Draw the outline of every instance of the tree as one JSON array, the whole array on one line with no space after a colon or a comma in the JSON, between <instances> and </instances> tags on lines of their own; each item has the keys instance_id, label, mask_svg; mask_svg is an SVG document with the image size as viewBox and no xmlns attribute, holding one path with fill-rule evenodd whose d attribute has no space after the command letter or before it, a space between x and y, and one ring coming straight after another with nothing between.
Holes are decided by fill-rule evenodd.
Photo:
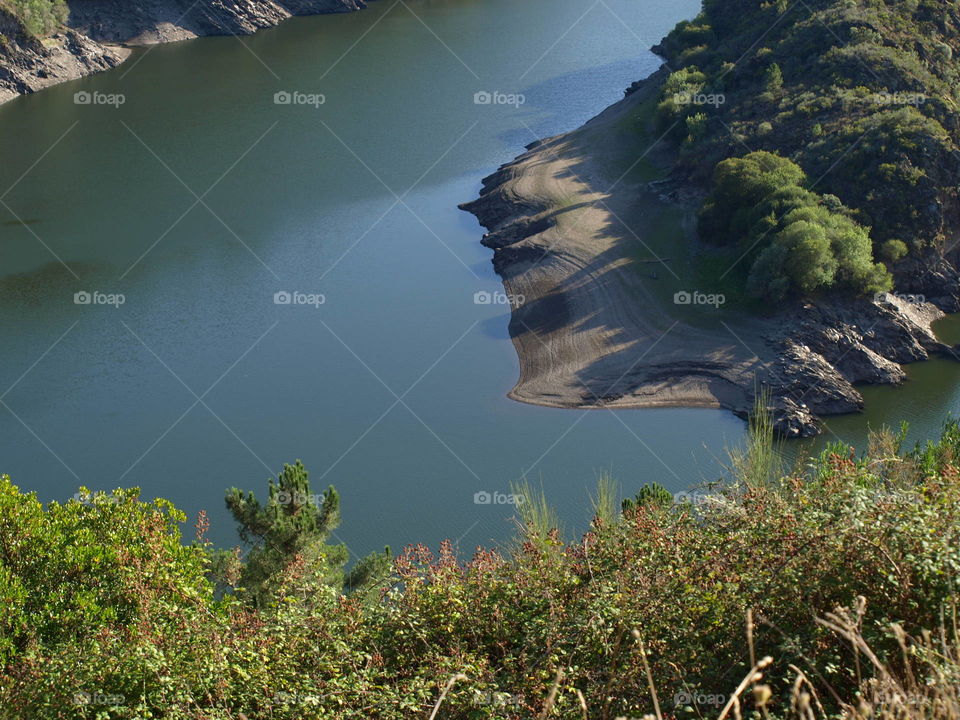
<instances>
[{"instance_id":1,"label":"tree","mask_svg":"<svg viewBox=\"0 0 960 720\"><path fill-rule=\"evenodd\" d=\"M883 243L879 250L879 254L885 261L892 262L896 262L906 256L908 252L908 246L902 241L898 239L890 239Z\"/></svg>"},{"instance_id":2,"label":"tree","mask_svg":"<svg viewBox=\"0 0 960 720\"><path fill-rule=\"evenodd\" d=\"M780 67L776 62L769 66L765 72L764 83L767 91L773 93L779 92L783 87L784 81L782 71Z\"/></svg>"},{"instance_id":3,"label":"tree","mask_svg":"<svg viewBox=\"0 0 960 720\"><path fill-rule=\"evenodd\" d=\"M333 485L320 495L312 494L308 472L298 459L294 465L286 464L277 478L268 480L268 496L266 504L261 505L253 493L231 488L226 495L226 504L237 523L241 539L249 548L238 584L258 606L268 602L277 584L279 574L296 560L304 563L310 574L321 577L339 590L345 586L354 590L385 575L390 561L390 548L359 561L355 571L344 577L343 568L348 559L348 551L345 545L328 545L327 540L340 523L340 498Z\"/></svg>"},{"instance_id":4,"label":"tree","mask_svg":"<svg viewBox=\"0 0 960 720\"><path fill-rule=\"evenodd\" d=\"M746 280L748 292L756 297L780 302L791 294L809 294L837 286L858 293L875 293L892 287L892 280L885 266L874 262L870 230L851 219L849 210L834 195L820 195L804 187L807 179L801 168L790 160L769 152L761 151L719 162L715 172L714 186L700 213L700 233L726 244L739 244L747 259L748 276Z\"/></svg>"},{"instance_id":5,"label":"tree","mask_svg":"<svg viewBox=\"0 0 960 720\"><path fill-rule=\"evenodd\" d=\"M644 484L634 499L627 498L622 501L622 509L623 513L628 515L635 512L638 508L646 506L665 508L671 506L674 501L674 497L665 487L658 483L654 482Z\"/></svg>"}]
</instances>

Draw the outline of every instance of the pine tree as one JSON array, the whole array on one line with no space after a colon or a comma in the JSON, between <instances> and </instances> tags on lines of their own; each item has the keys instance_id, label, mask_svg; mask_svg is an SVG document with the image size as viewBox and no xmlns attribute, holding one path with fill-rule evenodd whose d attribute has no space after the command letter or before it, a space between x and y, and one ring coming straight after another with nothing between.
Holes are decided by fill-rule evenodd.
<instances>
[{"instance_id":1,"label":"pine tree","mask_svg":"<svg viewBox=\"0 0 960 720\"><path fill-rule=\"evenodd\" d=\"M340 522L340 496L332 485L320 495L312 494L308 472L299 459L294 465L286 464L277 478L268 480L268 498L262 505L253 493L231 488L226 495L226 504L237 523L240 536L248 550L238 584L255 604L262 605L269 601L277 585L279 573L295 560L302 562L307 573L340 590L354 590L383 579L389 570L391 558L389 548L382 554L376 553L359 561L353 571L345 578L343 569L349 557L346 545L329 545L327 541Z\"/></svg>"},{"instance_id":2,"label":"pine tree","mask_svg":"<svg viewBox=\"0 0 960 720\"><path fill-rule=\"evenodd\" d=\"M638 508L646 506L666 508L672 505L674 501L674 497L667 489L657 482L644 484L636 496L632 499L628 498L622 501L622 509L623 513L628 515L634 513Z\"/></svg>"}]
</instances>

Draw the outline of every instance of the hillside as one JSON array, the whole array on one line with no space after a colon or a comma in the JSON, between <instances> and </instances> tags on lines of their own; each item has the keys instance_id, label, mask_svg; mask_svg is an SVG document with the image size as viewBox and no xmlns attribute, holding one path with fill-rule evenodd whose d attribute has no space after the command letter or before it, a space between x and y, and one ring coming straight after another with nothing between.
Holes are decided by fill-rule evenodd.
<instances>
[{"instance_id":1,"label":"hillside","mask_svg":"<svg viewBox=\"0 0 960 720\"><path fill-rule=\"evenodd\" d=\"M737 247L740 275L765 272L758 259L785 228L784 218L799 205L816 205L869 236L874 261L882 262L893 272L897 292L923 295L948 312L960 309L955 269L960 218L957 193L960 67L953 55L960 50L960 4L951 0L873 1L818 0L803 3L706 0L699 18L681 24L656 48L672 71L662 86L657 124L681 150L674 176L711 188L720 162L765 151L790 160L802 170L800 179L775 178L779 199L744 191L739 199L722 190L701 218L701 236L708 242ZM821 287L841 286L869 293L889 289L879 272L870 282L822 281ZM732 228L725 224L737 211L738 201L752 207L752 217L739 217ZM785 197L791 184L812 192L808 198ZM755 294L771 296L769 288L756 287ZM735 173L725 181L739 183L744 177ZM728 172L737 167L728 161L719 167ZM806 292L822 288L813 282ZM813 222L824 227L823 217Z\"/></svg>"}]
</instances>

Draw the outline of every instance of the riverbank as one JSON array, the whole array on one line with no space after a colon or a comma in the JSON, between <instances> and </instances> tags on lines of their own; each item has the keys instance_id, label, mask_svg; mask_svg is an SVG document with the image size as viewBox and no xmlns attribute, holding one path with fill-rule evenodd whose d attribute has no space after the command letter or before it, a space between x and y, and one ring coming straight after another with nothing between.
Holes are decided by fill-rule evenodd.
<instances>
[{"instance_id":1,"label":"riverbank","mask_svg":"<svg viewBox=\"0 0 960 720\"><path fill-rule=\"evenodd\" d=\"M211 0L190 3L185 0L160 0L134 7L116 0L81 0L69 4L70 12L66 27L50 37L39 39L26 32L21 21L7 10L0 10L0 104L24 94L115 67L128 58L132 47L150 45L216 35L248 35L262 29L273 27L291 16L351 12L367 7L364 0L229 0L222 2Z\"/></svg>"},{"instance_id":2,"label":"riverbank","mask_svg":"<svg viewBox=\"0 0 960 720\"><path fill-rule=\"evenodd\" d=\"M695 238L693 223L702 196L697 188L668 177L675 159L652 130L652 114L664 75L662 71L633 87L628 95L577 130L528 145L528 151L484 180L480 198L464 205L489 231L481 242L494 250L493 263L509 294L524 300L513 309L509 331L520 360L520 378L508 396L524 403L569 408L723 407L745 417L760 386L769 389L778 431L789 437L808 437L821 432L818 416L862 411L863 400L855 383L898 384L906 378L899 364L925 359L932 353L951 355L952 349L937 339L930 325L944 314L934 304L891 295L854 301L841 299L795 304L767 315L715 288L698 284L719 274L711 265L723 263Z\"/></svg>"}]
</instances>

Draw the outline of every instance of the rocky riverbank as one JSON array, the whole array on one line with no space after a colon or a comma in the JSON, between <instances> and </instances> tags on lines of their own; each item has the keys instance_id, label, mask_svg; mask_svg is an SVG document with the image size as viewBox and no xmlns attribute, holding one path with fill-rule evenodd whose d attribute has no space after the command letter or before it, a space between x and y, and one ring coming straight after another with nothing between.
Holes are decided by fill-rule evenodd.
<instances>
[{"instance_id":1,"label":"rocky riverbank","mask_svg":"<svg viewBox=\"0 0 960 720\"><path fill-rule=\"evenodd\" d=\"M935 257L902 272L898 285L914 293L859 299L830 299L794 304L764 316L718 306L699 309L675 300L694 287L693 259L702 250L691 228L701 191L669 180L635 179L634 164L623 173L623 158L651 158L668 173L671 159L663 148L643 143L637 130L662 78L657 74L647 82L634 85L623 99L577 130L528 145L528 151L484 180L480 198L461 206L489 230L481 242L494 251L493 263L509 294L525 299L512 313L510 332L520 360L520 379L509 395L516 400L542 405L577 408L680 406L721 406L745 417L760 387L768 389L778 431L786 437L808 437L821 432L820 416L857 412L864 408L857 384L899 384L906 379L901 364L923 360L936 353L954 356L954 349L938 341L930 324L958 306L958 276L950 263ZM663 214L672 210L682 215L674 231L675 254L691 256L686 264L653 249L650 237Z\"/></svg>"},{"instance_id":2,"label":"rocky riverbank","mask_svg":"<svg viewBox=\"0 0 960 720\"><path fill-rule=\"evenodd\" d=\"M248 35L258 30L275 26L291 16L355 11L366 7L365 0L199 0L160 0L132 5L118 0L77 0L71 2L67 26L53 36L40 40L27 33L19 19L0 7L0 102L56 84L115 67L129 55L131 47L216 35Z\"/></svg>"}]
</instances>

